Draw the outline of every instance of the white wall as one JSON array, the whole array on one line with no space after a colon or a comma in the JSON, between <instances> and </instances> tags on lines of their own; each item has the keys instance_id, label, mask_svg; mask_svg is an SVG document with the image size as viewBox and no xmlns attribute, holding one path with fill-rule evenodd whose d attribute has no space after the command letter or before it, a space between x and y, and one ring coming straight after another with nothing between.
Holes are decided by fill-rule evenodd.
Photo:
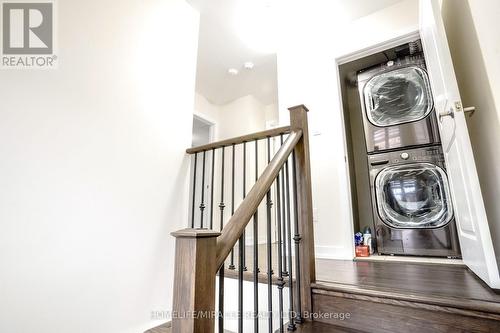
<instances>
[{"instance_id":1,"label":"white wall","mask_svg":"<svg viewBox=\"0 0 500 333\"><path fill-rule=\"evenodd\" d=\"M497 107L500 105L500 94L497 94L500 90L500 63L499 59L500 53L500 42L498 34L498 29L500 25L500 5L499 1L477 0L472 1L468 0L478 38L479 44L481 48L481 52L487 69L487 75L492 91L497 93L493 96Z\"/></svg>"},{"instance_id":2,"label":"white wall","mask_svg":"<svg viewBox=\"0 0 500 333\"><path fill-rule=\"evenodd\" d=\"M220 105L214 104L208 101L203 95L196 93L195 102L195 112L205 118L216 123L216 134L214 140L221 140L264 130L266 127L266 122L272 109L274 104L268 105L264 105L252 95L245 96L232 101L226 104Z\"/></svg>"},{"instance_id":3,"label":"white wall","mask_svg":"<svg viewBox=\"0 0 500 333\"><path fill-rule=\"evenodd\" d=\"M413 31L418 30L418 0L407 0L352 22L345 22L334 6L334 2L315 2L315 6L300 1L289 7L280 24L283 30L280 37L281 44L278 53L278 81L280 122L285 125L289 119L287 107L303 103L310 109L309 116L311 139L311 157L313 188L313 201L315 217L315 231L316 253L318 257L351 259L353 255L353 233L350 212L350 199L347 180L348 174L345 163L345 150L342 114L340 107L340 99L335 60L339 57Z\"/></svg>"},{"instance_id":4,"label":"white wall","mask_svg":"<svg viewBox=\"0 0 500 333\"><path fill-rule=\"evenodd\" d=\"M494 1L476 0L472 1L462 0L444 0L442 10L444 22L462 99L465 106L475 106L477 110L472 117L467 119L468 127L481 186L482 192L498 263L500 261L500 206L498 200L500 193L500 150L498 145L500 137L500 41L498 34L500 27L500 2Z\"/></svg>"},{"instance_id":5,"label":"white wall","mask_svg":"<svg viewBox=\"0 0 500 333\"><path fill-rule=\"evenodd\" d=\"M198 15L182 0L121 1L99 0L67 0L58 2L59 68L54 70L3 70L0 75L0 184L0 332L25 332L138 333L159 323L150 320L151 311L171 309L173 258L173 238L168 234L186 221L188 161L183 150L190 145L197 41Z\"/></svg>"},{"instance_id":6,"label":"white wall","mask_svg":"<svg viewBox=\"0 0 500 333\"><path fill-rule=\"evenodd\" d=\"M268 105L264 106L265 117L266 125L266 129L276 127L278 126L279 118L278 104L277 103L273 103Z\"/></svg>"},{"instance_id":7,"label":"white wall","mask_svg":"<svg viewBox=\"0 0 500 333\"><path fill-rule=\"evenodd\" d=\"M215 123L215 141L239 136L265 130L271 123L278 124L277 104L264 105L251 94L222 105L211 104L202 94L196 93L195 104L195 113ZM224 196L225 209L223 215L225 224L231 215L231 192L232 188L231 179L232 146L225 149ZM235 148L235 200L234 205L236 209L243 199L243 184L242 180L243 172L243 146L238 144ZM221 149L216 152L214 180L214 229L219 230L220 224L220 211L218 207L220 202L221 164ZM248 193L255 182L255 143L250 141L247 145L246 184L246 192ZM267 164L267 140L260 140L258 144L259 159L258 173L261 174ZM259 243L266 243L266 230L265 226L266 216L265 203L259 207ZM201 219L199 205L201 201L200 180L197 180L197 195L195 203L195 226ZM211 207L208 197L205 201L207 207L204 211L204 223L210 219ZM246 234L247 243L253 243L252 223L249 223ZM206 177L211 174L211 152L206 154L207 164ZM275 149L279 147L273 143L271 147L271 159L274 154ZM202 153L198 157L198 169L202 164ZM275 216L273 214L273 225L272 229L274 233ZM190 162L194 163L194 157Z\"/></svg>"},{"instance_id":8,"label":"white wall","mask_svg":"<svg viewBox=\"0 0 500 333\"><path fill-rule=\"evenodd\" d=\"M194 114L214 124L216 124L219 120L219 107L216 105L209 102L205 97L200 94L195 92L194 110ZM218 127L214 126L213 138L215 141L219 137L218 132Z\"/></svg>"},{"instance_id":9,"label":"white wall","mask_svg":"<svg viewBox=\"0 0 500 333\"><path fill-rule=\"evenodd\" d=\"M278 117L278 105L274 103L266 105L263 104L252 95L247 95L222 105L218 105L210 102L201 94L195 92L195 114L196 114L216 124L215 131L214 140L220 140L252 133L264 130L267 128L277 125Z\"/></svg>"},{"instance_id":10,"label":"white wall","mask_svg":"<svg viewBox=\"0 0 500 333\"><path fill-rule=\"evenodd\" d=\"M255 132L261 131L265 129L265 111L264 107L256 98L251 95L247 95L224 105L220 106L219 138L223 139L240 136L244 134L249 134Z\"/></svg>"}]
</instances>

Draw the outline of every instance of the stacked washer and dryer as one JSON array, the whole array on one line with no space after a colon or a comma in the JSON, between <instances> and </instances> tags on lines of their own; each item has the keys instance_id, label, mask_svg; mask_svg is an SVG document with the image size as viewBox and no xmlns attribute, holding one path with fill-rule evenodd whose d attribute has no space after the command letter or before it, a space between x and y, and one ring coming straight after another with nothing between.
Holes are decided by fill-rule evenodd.
<instances>
[{"instance_id":1,"label":"stacked washer and dryer","mask_svg":"<svg viewBox=\"0 0 500 333\"><path fill-rule=\"evenodd\" d=\"M357 78L367 153L377 251L381 254L452 257L460 257L460 251L453 213L453 209L434 108L433 99L423 53L405 56L358 72Z\"/></svg>"}]
</instances>

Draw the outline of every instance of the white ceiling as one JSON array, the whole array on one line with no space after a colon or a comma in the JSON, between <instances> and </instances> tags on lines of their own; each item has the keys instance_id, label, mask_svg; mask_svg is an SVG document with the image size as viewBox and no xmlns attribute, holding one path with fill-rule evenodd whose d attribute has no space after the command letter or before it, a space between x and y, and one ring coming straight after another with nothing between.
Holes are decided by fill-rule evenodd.
<instances>
[{"instance_id":1,"label":"white ceiling","mask_svg":"<svg viewBox=\"0 0 500 333\"><path fill-rule=\"evenodd\" d=\"M200 11L200 25L196 87L196 91L215 104L221 105L241 97L252 94L264 105L277 102L277 73L276 54L269 50L263 51L256 51L243 42L240 28L246 24L258 27L262 27L262 10L274 6L278 0L188 0L188 2ZM350 21L394 4L402 0L327 0L331 3L334 2L338 3L339 9L348 16ZM255 66L253 70L247 70L243 68L243 63L250 60ZM239 70L239 75L233 76L228 74L228 68L235 68ZM262 6L256 10L248 10L258 6ZM312 6L314 1L310 1Z\"/></svg>"}]
</instances>

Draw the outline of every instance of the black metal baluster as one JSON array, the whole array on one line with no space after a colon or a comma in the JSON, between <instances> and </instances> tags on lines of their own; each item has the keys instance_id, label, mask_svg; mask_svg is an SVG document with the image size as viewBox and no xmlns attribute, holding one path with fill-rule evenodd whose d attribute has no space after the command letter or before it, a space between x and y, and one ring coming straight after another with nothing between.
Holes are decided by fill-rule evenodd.
<instances>
[{"instance_id":1,"label":"black metal baluster","mask_svg":"<svg viewBox=\"0 0 500 333\"><path fill-rule=\"evenodd\" d=\"M288 330L292 331L296 330L295 318L294 307L294 295L293 280L292 257L292 244L291 228L290 205L290 195L289 176L288 159L285 163L285 172L286 192L287 214L287 219L286 223L287 225L288 257L287 255L289 273L288 277L289 285L289 319Z\"/></svg>"},{"instance_id":2,"label":"black metal baluster","mask_svg":"<svg viewBox=\"0 0 500 333\"><path fill-rule=\"evenodd\" d=\"M200 221L200 228L204 229L204 221L203 223L204 216L205 202L204 204L205 184L205 169L206 155L206 151L203 151L203 159L202 172L201 201L199 208L200 208L200 216L201 214Z\"/></svg>"},{"instance_id":3,"label":"black metal baluster","mask_svg":"<svg viewBox=\"0 0 500 333\"><path fill-rule=\"evenodd\" d=\"M231 217L234 213L234 200L235 194L234 196L235 190L235 145L233 142L232 147L232 176L231 197ZM234 247L231 251L230 258L230 264L227 268L233 270L235 269L234 260Z\"/></svg>"},{"instance_id":4,"label":"black metal baluster","mask_svg":"<svg viewBox=\"0 0 500 333\"><path fill-rule=\"evenodd\" d=\"M239 244L239 249L238 253L239 257L238 264L238 332L241 333L243 332L243 271L246 270L244 266L245 244L245 233L244 229L241 237L240 235ZM246 195L246 188L245 184L246 178L246 144L244 141L243 146L243 200Z\"/></svg>"},{"instance_id":5,"label":"black metal baluster","mask_svg":"<svg viewBox=\"0 0 500 333\"><path fill-rule=\"evenodd\" d=\"M258 207L253 218L253 274L254 296L254 332L257 333L259 332L259 317L258 310L259 312L258 299L258 276L259 272L258 263ZM258 178L258 140L255 140L255 182Z\"/></svg>"},{"instance_id":6,"label":"black metal baluster","mask_svg":"<svg viewBox=\"0 0 500 333\"><path fill-rule=\"evenodd\" d=\"M239 241L239 251L238 274L238 333L242 333L243 331L243 265L242 254L244 245L243 238L244 240L243 235L241 235Z\"/></svg>"},{"instance_id":7,"label":"black metal baluster","mask_svg":"<svg viewBox=\"0 0 500 333\"><path fill-rule=\"evenodd\" d=\"M196 186L197 166L197 153L195 153L194 169L193 178L193 191L192 195L193 199L192 204L192 215L191 228L194 228L195 216L195 212Z\"/></svg>"},{"instance_id":8,"label":"black metal baluster","mask_svg":"<svg viewBox=\"0 0 500 333\"><path fill-rule=\"evenodd\" d=\"M219 206L220 210L220 231L222 231L224 223L224 211L225 207L224 200L224 188L225 158L225 147L222 147L221 162L221 198Z\"/></svg>"},{"instance_id":9,"label":"black metal baluster","mask_svg":"<svg viewBox=\"0 0 500 333\"><path fill-rule=\"evenodd\" d=\"M243 199L245 199L246 195L246 142L243 142L243 184L242 189L243 195ZM246 260L246 242L245 237L246 239L246 233L245 229L243 230L242 239L243 246L242 253L242 265L243 263L242 269L243 271L247 271Z\"/></svg>"},{"instance_id":10,"label":"black metal baluster","mask_svg":"<svg viewBox=\"0 0 500 333\"><path fill-rule=\"evenodd\" d=\"M273 332L272 303L272 261L271 226L271 211L272 205L271 194L271 190L269 189L266 195L267 199L267 273L268 295L268 322L269 332ZM270 136L267 139L267 143L268 165L270 161Z\"/></svg>"},{"instance_id":11,"label":"black metal baluster","mask_svg":"<svg viewBox=\"0 0 500 333\"><path fill-rule=\"evenodd\" d=\"M219 271L219 302L218 325L218 329L219 333L224 333L224 275L225 265L224 262ZM224 183L225 147L222 147L221 168L221 197L219 206L220 210L220 231L222 231L224 223L224 210L225 206L224 201Z\"/></svg>"},{"instance_id":12,"label":"black metal baluster","mask_svg":"<svg viewBox=\"0 0 500 333\"><path fill-rule=\"evenodd\" d=\"M284 168L283 169L279 171L281 172L283 176L282 185L281 183L282 189L283 202L282 207L282 225L280 228L282 227L283 243L283 252L282 250L283 258L283 276L289 276L288 270L287 267L287 253L286 220L286 210L285 193L286 195L285 188L285 181ZM281 147L283 144L283 134L280 135L280 139Z\"/></svg>"},{"instance_id":13,"label":"black metal baluster","mask_svg":"<svg viewBox=\"0 0 500 333\"><path fill-rule=\"evenodd\" d=\"M294 219L295 236L294 234L295 250L295 268L296 272L297 300L297 315L295 319L296 323L303 323L301 304L301 280L299 268L300 268L300 262L299 249L301 237L299 231L298 213L297 202L297 185L296 172L295 149L292 153L292 168L293 190Z\"/></svg>"},{"instance_id":14,"label":"black metal baluster","mask_svg":"<svg viewBox=\"0 0 500 333\"><path fill-rule=\"evenodd\" d=\"M281 211L281 190L280 192L281 181L280 177L281 169L276 179L277 214L277 230L278 244L277 248L278 252L277 256L278 262L278 283L277 283L279 295L279 332L282 333L284 332L283 316L283 290L284 284L282 264L282 247L281 218L282 220Z\"/></svg>"},{"instance_id":15,"label":"black metal baluster","mask_svg":"<svg viewBox=\"0 0 500 333\"><path fill-rule=\"evenodd\" d=\"M213 230L213 226L214 208L214 177L215 171L214 173L215 167L215 148L213 148L212 151L212 160L211 179L211 208L210 225L210 229Z\"/></svg>"}]
</instances>

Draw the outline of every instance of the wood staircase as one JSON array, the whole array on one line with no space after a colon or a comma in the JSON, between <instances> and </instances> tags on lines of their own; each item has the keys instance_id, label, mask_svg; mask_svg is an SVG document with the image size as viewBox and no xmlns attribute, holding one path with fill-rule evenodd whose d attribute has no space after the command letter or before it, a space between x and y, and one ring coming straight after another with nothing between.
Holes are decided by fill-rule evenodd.
<instances>
[{"instance_id":1,"label":"wood staircase","mask_svg":"<svg viewBox=\"0 0 500 333\"><path fill-rule=\"evenodd\" d=\"M313 312L319 316L311 321L307 321L297 326L296 332L309 332L313 333L334 332L392 332L396 333L407 332L500 332L500 295L484 295L484 299L472 299L459 294L452 296L425 294L392 288L355 285L338 282L317 281L311 284ZM146 332L148 333L171 333L171 325L168 323ZM349 314L342 318L338 316L322 317L322 314ZM428 270L430 274L434 274L433 270L422 266L422 272ZM467 288L473 289L478 287L469 284ZM467 269L463 268L454 269L458 272ZM236 278L229 274L228 278ZM489 290L484 285L484 291ZM457 282L458 287L463 287Z\"/></svg>"},{"instance_id":2,"label":"wood staircase","mask_svg":"<svg viewBox=\"0 0 500 333\"><path fill-rule=\"evenodd\" d=\"M350 313L349 320L329 319L319 318L318 321L340 327L375 333L380 332L392 332L396 333L405 332L500 332L500 304L480 301L474 301L448 297L424 296L398 291L386 291L326 282L317 282L312 285L313 308L315 312L324 313Z\"/></svg>"},{"instance_id":3,"label":"wood staircase","mask_svg":"<svg viewBox=\"0 0 500 333\"><path fill-rule=\"evenodd\" d=\"M176 255L173 310L178 313L215 313L216 287L216 276L238 279L239 283L238 298L242 310L243 281L254 281L254 290L264 290L258 288L258 284L267 283L269 293L277 284L280 293L280 315L283 310L283 288L290 288L291 309L297 312L292 329L300 333L353 332L395 332L500 332L500 303L486 301L418 294L389 288L377 288L334 282L316 281L312 211L312 203L307 118L307 109L303 105L290 108L291 126L275 129L190 149L186 152L193 154L203 153L203 171L207 151L211 151L213 160L216 149L222 148L222 161L224 161L224 147L232 146L234 185L234 165L235 145L255 141L257 151L257 140L268 139L268 164L247 195L244 189L244 199L220 232L204 228L191 227L172 233L176 240ZM295 207L294 265L295 275L288 277L282 276L282 262L279 261L277 272L271 265L270 220L270 191L276 180L279 197L280 176L290 156L294 162L292 175ZM245 272L242 264L235 270L235 262L231 261L232 270L228 270L225 264L229 255L233 258L235 245L240 243L239 252L244 252L244 230L256 213L260 203L267 195L268 218L267 272L259 272L259 265ZM194 317L182 316L173 318L173 321L147 331L146 333L211 333L215 331L215 316ZM271 161L269 155L269 137L289 133L287 138ZM224 298L223 279L219 278L219 311ZM268 332L283 332L288 329L286 324L277 330L270 320ZM221 198L221 225L225 205ZM292 254L290 238L288 255L291 261ZM203 196L200 207L202 214L205 207ZM243 332L241 315L238 332ZM217 332L227 332L221 324ZM281 237L277 246L281 252Z\"/></svg>"}]
</instances>

